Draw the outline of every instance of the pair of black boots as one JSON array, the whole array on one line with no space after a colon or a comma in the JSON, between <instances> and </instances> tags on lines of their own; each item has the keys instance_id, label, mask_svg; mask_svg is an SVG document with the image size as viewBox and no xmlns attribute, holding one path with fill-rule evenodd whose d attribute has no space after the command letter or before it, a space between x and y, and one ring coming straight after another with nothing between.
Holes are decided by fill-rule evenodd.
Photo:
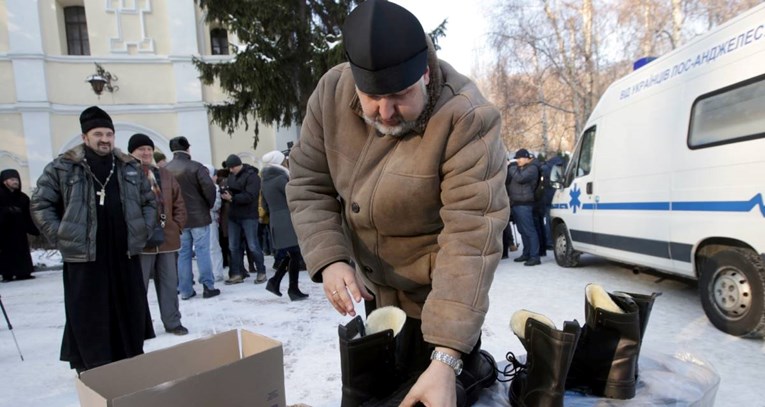
<instances>
[{"instance_id":1,"label":"pair of black boots","mask_svg":"<svg viewBox=\"0 0 765 407\"><path fill-rule=\"evenodd\" d=\"M420 325L407 318L401 309L394 307L383 307L370 313L365 324L359 315L347 324L338 327L341 362L342 386L342 396L341 407L398 407L417 380L419 376L428 366L431 347L421 340ZM477 400L480 390L490 386L496 381L496 363L491 355L480 350L480 340L474 351L463 357L463 371L456 379L457 407L473 405Z\"/></svg>"},{"instance_id":2,"label":"pair of black boots","mask_svg":"<svg viewBox=\"0 0 765 407\"><path fill-rule=\"evenodd\" d=\"M527 351L526 364L521 364L510 353L508 358L513 365L515 372L509 392L511 406L562 407L565 390L573 390L596 396L617 399L629 399L634 397L637 381L639 352L653 304L659 293L648 295L619 292L609 293L598 285L590 284L586 288L585 314L586 322L583 328L576 321L566 321L562 330L557 330L552 322L544 316L523 310L516 312L511 319L511 327Z\"/></svg>"},{"instance_id":3,"label":"pair of black boots","mask_svg":"<svg viewBox=\"0 0 765 407\"><path fill-rule=\"evenodd\" d=\"M306 299L310 295L301 292L298 286L299 274L299 264L297 261L291 260L290 256L285 256L275 265L276 271L274 276L267 280L266 290L280 297L282 296L280 289L280 283L285 274L289 273L289 282L288 295L291 301L297 301Z\"/></svg>"}]
</instances>

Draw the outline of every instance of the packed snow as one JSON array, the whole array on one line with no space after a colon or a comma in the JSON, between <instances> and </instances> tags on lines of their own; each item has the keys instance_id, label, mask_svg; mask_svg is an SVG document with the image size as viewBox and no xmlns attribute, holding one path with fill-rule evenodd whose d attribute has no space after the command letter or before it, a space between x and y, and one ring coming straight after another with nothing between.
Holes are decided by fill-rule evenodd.
<instances>
[{"instance_id":1,"label":"packed snow","mask_svg":"<svg viewBox=\"0 0 765 407\"><path fill-rule=\"evenodd\" d=\"M584 287L588 282L598 283L608 290L641 293L662 292L653 309L643 345L642 357L670 359L682 355L720 379L716 394L716 406L765 406L761 388L765 380L765 347L762 340L741 339L718 331L707 320L700 305L696 283L667 278L656 274L634 274L630 268L591 256L583 256L583 267L571 269L559 268L549 255L541 266L525 267L509 259L502 261L496 273L490 294L491 306L483 328L483 348L492 354L502 366L507 351L524 354L525 350L509 328L509 320L514 311L522 308L548 315L560 328L565 320L584 321ZM145 342L144 351L148 352L236 328L243 328L282 341L284 349L284 368L287 405L303 403L313 407L335 407L340 405L341 384L337 335L337 325L347 323L351 318L338 315L325 300L321 285L310 282L306 273L301 273L301 289L311 295L306 301L290 302L287 296L276 297L249 278L242 284L228 286L218 282L222 295L205 300L200 295L188 301L181 301L182 323L191 331L186 337L165 333L161 323L153 286L149 287L149 301L157 337ZM0 295L25 361L20 356L5 320L0 321L0 369L5 379L0 382L0 406L79 406L75 384L76 373L58 359L64 322L63 291L61 269L35 272L36 279L0 284ZM481 397L481 405L507 405L506 387L497 385ZM35 263L55 267L56 254L36 252ZM641 385L635 400L598 405L645 405L638 401L647 390ZM566 404L571 406L574 399L567 395ZM359 306L356 311L363 315L363 307ZM274 259L266 257L268 267ZM286 292L286 278L281 289Z\"/></svg>"}]
</instances>

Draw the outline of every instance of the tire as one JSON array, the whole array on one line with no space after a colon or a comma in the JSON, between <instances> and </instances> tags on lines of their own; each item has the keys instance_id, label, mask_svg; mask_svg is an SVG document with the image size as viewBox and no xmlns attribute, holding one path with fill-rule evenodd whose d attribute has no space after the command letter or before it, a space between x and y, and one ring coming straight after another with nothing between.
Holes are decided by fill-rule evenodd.
<instances>
[{"instance_id":1,"label":"tire","mask_svg":"<svg viewBox=\"0 0 765 407\"><path fill-rule=\"evenodd\" d=\"M713 254L699 263L699 291L703 308L710 322L721 331L737 336L755 338L762 338L765 334L765 266L761 258L751 250L733 247L728 247Z\"/></svg>"},{"instance_id":2,"label":"tire","mask_svg":"<svg viewBox=\"0 0 765 407\"><path fill-rule=\"evenodd\" d=\"M579 267L579 258L582 253L575 251L572 247L572 245L567 228L562 222L554 228L554 247L553 247L555 259L558 265L562 267Z\"/></svg>"}]
</instances>

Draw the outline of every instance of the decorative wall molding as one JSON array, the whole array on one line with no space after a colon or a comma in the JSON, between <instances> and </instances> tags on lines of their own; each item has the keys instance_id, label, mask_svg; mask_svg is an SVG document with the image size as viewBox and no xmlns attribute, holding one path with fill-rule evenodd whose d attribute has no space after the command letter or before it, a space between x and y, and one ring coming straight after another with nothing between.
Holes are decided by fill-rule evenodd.
<instances>
[{"instance_id":1,"label":"decorative wall molding","mask_svg":"<svg viewBox=\"0 0 765 407\"><path fill-rule=\"evenodd\" d=\"M195 103L161 104L121 105L112 105L100 104L100 106L111 114L148 114L169 113L206 111L205 102L197 102ZM0 113L48 112L53 114L72 115L78 115L90 105L68 105L44 103L19 103L15 104L0 104Z\"/></svg>"},{"instance_id":2,"label":"decorative wall molding","mask_svg":"<svg viewBox=\"0 0 765 407\"><path fill-rule=\"evenodd\" d=\"M28 161L23 159L22 157L17 154L4 150L0 150L0 158L8 157L9 158L16 162L19 166L24 167L28 167Z\"/></svg>"},{"instance_id":3,"label":"decorative wall molding","mask_svg":"<svg viewBox=\"0 0 765 407\"><path fill-rule=\"evenodd\" d=\"M146 32L145 15L152 12L151 0L106 0L105 12L114 14L117 36L109 38L109 48L112 53L127 53L129 46L135 46L139 53L155 53L155 43L153 38L147 37ZM140 24L140 28L141 40L129 40L124 38L122 27L122 15L138 15ZM143 7L138 7L139 2L143 3ZM118 4L114 8L114 2Z\"/></svg>"}]
</instances>

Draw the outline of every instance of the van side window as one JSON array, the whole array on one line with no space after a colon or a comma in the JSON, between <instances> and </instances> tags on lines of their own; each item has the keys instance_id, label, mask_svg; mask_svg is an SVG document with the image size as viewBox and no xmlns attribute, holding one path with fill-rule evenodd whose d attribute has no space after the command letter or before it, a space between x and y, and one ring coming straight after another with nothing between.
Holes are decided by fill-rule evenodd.
<instances>
[{"instance_id":1,"label":"van side window","mask_svg":"<svg viewBox=\"0 0 765 407\"><path fill-rule=\"evenodd\" d=\"M591 168L596 127L594 126L586 130L583 134L577 149L574 154L568 168L565 185L566 187L570 186L574 179L580 177L587 175L591 172Z\"/></svg>"},{"instance_id":2,"label":"van side window","mask_svg":"<svg viewBox=\"0 0 765 407\"><path fill-rule=\"evenodd\" d=\"M699 97L694 103L691 113L691 122L689 127L688 144L689 148L694 149L714 146L765 137L765 117L762 113L762 107L765 103L765 76L761 76L719 90Z\"/></svg>"}]
</instances>

